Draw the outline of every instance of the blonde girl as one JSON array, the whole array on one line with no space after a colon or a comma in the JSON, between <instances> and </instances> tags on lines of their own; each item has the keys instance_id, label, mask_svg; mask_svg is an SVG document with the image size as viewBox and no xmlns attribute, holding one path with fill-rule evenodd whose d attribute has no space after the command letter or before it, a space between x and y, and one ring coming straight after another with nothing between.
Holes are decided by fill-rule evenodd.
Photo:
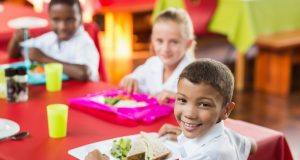
<instances>
[{"instance_id":1,"label":"blonde girl","mask_svg":"<svg viewBox=\"0 0 300 160\"><path fill-rule=\"evenodd\" d=\"M194 39L194 34L191 19L185 10L181 9L169 8L156 17L153 23L151 39L151 49L155 55L147 59L145 63L134 70L134 72L129 75L125 76L121 82L121 86L129 93L136 92L140 92L156 96L160 103L166 103L170 97L174 99L179 75L186 65L187 66L192 61L192 57L188 54L189 50L193 51Z\"/></svg>"}]
</instances>

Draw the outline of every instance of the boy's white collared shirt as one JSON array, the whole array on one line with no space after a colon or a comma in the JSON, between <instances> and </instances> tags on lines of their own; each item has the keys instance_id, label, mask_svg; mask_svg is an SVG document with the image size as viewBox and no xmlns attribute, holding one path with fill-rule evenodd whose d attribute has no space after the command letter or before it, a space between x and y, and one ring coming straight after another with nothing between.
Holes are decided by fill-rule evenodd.
<instances>
[{"instance_id":1,"label":"boy's white collared shirt","mask_svg":"<svg viewBox=\"0 0 300 160\"><path fill-rule=\"evenodd\" d=\"M87 65L89 69L90 73L89 79L94 81L98 81L99 79L98 69L99 65L99 54L97 49L93 41L88 34L81 25L74 34L69 40L65 41L59 41L57 35L52 31L35 38L33 38L21 43L21 46L31 47L40 49L44 54L50 57L66 63L74 64Z\"/></svg>"},{"instance_id":2,"label":"boy's white collared shirt","mask_svg":"<svg viewBox=\"0 0 300 160\"><path fill-rule=\"evenodd\" d=\"M223 121L222 121L212 127L204 136L192 139L187 138L182 134L178 136L178 142L181 147L179 150L180 155L180 159L185 160L246 160L250 152L251 146L251 142L248 138L238 134L231 130L227 129L224 125Z\"/></svg>"},{"instance_id":3,"label":"boy's white collared shirt","mask_svg":"<svg viewBox=\"0 0 300 160\"><path fill-rule=\"evenodd\" d=\"M185 53L185 55L180 62L172 74L168 79L167 81L163 83L163 72L164 68L162 62L158 56L155 56L148 58L146 62L135 69L134 72L127 76L136 79L138 82L138 90L141 92L146 93L152 95L154 95L159 92L165 90L175 92L177 91L177 84L179 76L182 71L186 66L192 62L192 60Z\"/></svg>"}]
</instances>

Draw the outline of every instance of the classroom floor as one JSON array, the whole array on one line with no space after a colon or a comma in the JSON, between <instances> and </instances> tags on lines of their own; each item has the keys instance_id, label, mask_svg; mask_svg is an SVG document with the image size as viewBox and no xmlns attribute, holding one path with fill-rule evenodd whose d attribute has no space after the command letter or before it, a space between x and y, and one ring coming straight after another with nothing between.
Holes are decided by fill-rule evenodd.
<instances>
[{"instance_id":1,"label":"classroom floor","mask_svg":"<svg viewBox=\"0 0 300 160\"><path fill-rule=\"evenodd\" d=\"M234 111L231 116L231 118L238 119L249 122L283 132L286 137L292 152L293 156L295 160L300 160L300 137L299 139L300 131L300 92L296 92L292 93L289 97L280 97L263 93L251 91L247 91L245 92L236 92L234 98L234 102L236 102L236 107Z\"/></svg>"}]
</instances>

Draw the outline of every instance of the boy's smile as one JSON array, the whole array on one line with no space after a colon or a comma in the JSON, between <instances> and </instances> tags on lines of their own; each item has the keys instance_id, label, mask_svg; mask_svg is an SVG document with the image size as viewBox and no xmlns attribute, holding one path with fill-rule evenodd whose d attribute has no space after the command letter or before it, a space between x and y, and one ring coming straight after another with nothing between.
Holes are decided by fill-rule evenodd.
<instances>
[{"instance_id":1,"label":"boy's smile","mask_svg":"<svg viewBox=\"0 0 300 160\"><path fill-rule=\"evenodd\" d=\"M226 119L225 116L227 116L227 111L226 106L222 106L223 102L223 98L219 92L215 89L209 85L204 83L195 84L184 78L179 81L174 113L177 121L184 134L187 138L193 138L204 135L211 127L217 123L222 119Z\"/></svg>"},{"instance_id":2,"label":"boy's smile","mask_svg":"<svg viewBox=\"0 0 300 160\"><path fill-rule=\"evenodd\" d=\"M77 5L70 6L66 4L56 4L50 7L49 14L51 21L52 30L56 33L60 41L61 40L67 40L71 38L74 34L81 23L81 18L80 11Z\"/></svg>"}]
</instances>

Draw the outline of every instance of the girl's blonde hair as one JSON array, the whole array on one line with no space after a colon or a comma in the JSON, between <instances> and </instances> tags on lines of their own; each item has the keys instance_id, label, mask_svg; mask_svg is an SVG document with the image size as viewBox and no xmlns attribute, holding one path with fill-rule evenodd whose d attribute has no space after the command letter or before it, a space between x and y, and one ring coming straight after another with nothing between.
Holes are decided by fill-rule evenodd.
<instances>
[{"instance_id":1,"label":"girl's blonde hair","mask_svg":"<svg viewBox=\"0 0 300 160\"><path fill-rule=\"evenodd\" d=\"M168 8L168 9L162 12L154 19L153 24L153 25L159 22L172 21L182 26L181 31L185 39L192 40L192 45L187 52L187 53L191 54L191 55L194 60L194 48L195 44L194 37L194 31L192 21L190 17L187 12L183 9L175 8L171 7L173 8Z\"/></svg>"}]
</instances>

